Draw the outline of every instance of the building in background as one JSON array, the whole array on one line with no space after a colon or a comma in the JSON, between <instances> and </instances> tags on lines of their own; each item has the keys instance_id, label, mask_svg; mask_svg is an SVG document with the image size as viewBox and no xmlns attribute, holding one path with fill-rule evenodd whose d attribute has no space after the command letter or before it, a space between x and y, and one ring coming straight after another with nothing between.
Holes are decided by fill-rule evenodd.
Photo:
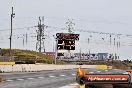
<instances>
[{"instance_id":1,"label":"building in background","mask_svg":"<svg viewBox=\"0 0 132 88\"><path fill-rule=\"evenodd\" d=\"M104 53L90 53L90 56L89 53L72 53L64 52L60 52L59 51L57 59L58 58L59 60L68 61L81 61L79 60L84 61L98 60L102 61L115 60L119 60L119 55L118 57L115 53L115 57L114 54ZM55 52L45 52L44 54L54 58L55 56Z\"/></svg>"},{"instance_id":2,"label":"building in background","mask_svg":"<svg viewBox=\"0 0 132 88\"><path fill-rule=\"evenodd\" d=\"M110 54L107 53L98 53L98 60L108 60L109 59L108 55Z\"/></svg>"},{"instance_id":3,"label":"building in background","mask_svg":"<svg viewBox=\"0 0 132 88\"><path fill-rule=\"evenodd\" d=\"M44 52L43 54L47 55L51 57L55 57L55 52Z\"/></svg>"},{"instance_id":4,"label":"building in background","mask_svg":"<svg viewBox=\"0 0 132 88\"><path fill-rule=\"evenodd\" d=\"M87 61L96 60L102 60L100 61L104 60L103 61L111 59L110 57L109 59L109 54L107 53L91 53L90 55L87 53L80 53L82 54L78 53L58 53L58 56L60 60L69 61L81 61L79 60L83 61Z\"/></svg>"}]
</instances>

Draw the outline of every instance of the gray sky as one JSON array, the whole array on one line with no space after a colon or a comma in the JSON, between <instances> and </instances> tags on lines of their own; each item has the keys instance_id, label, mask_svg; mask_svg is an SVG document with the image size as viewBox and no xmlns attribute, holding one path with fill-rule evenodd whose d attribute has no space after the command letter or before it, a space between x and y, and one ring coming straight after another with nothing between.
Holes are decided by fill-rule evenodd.
<instances>
[{"instance_id":1,"label":"gray sky","mask_svg":"<svg viewBox=\"0 0 132 88\"><path fill-rule=\"evenodd\" d=\"M5 29L10 29L10 17L11 9L12 5L14 7L15 17L13 20L13 28L21 28L25 27L36 26L38 22L38 17L41 16L45 16L45 24L48 25L52 26L61 27L62 28L66 26L65 23L68 18L73 19L76 25L75 26L75 30L78 29L97 31L101 32L116 33L128 34L132 34L132 9L131 11L132 5L132 0L0 0L0 30L7 30L5 31L0 31L0 46L3 48L9 48L9 37L10 31ZM132 38L125 37L121 35L119 40L119 36L112 36L112 38L116 38L116 40L120 41L122 45L120 49L116 50L118 49L113 45L109 46L109 35L94 34L92 33L75 31L75 33L80 33L80 40L77 44L77 48L75 52L79 52L80 48L83 52L88 52L89 48L92 52L98 53L97 52L115 52L119 54L123 58L127 58L131 59L132 46L128 46L132 44ZM35 50L35 46L36 38L30 36L34 36L37 28L31 28L27 30L27 28L23 28L25 29L21 29L13 30L13 48L17 48ZM46 50L49 51L53 51L52 47L48 47L53 45L53 39L52 35L56 33L57 32L64 32L64 31L52 28L47 28L46 31ZM28 37L28 44L23 46L22 42L23 40L23 34L27 34L26 33L30 34ZM87 42L87 38L90 38L90 43L88 46ZM104 38L104 40L101 39Z\"/></svg>"}]
</instances>

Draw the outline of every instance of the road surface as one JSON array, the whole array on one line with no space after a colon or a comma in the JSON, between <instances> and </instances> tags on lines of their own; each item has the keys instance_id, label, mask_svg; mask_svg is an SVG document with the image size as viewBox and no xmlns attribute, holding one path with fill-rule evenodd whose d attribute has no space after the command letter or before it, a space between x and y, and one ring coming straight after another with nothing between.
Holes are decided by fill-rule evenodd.
<instances>
[{"instance_id":1,"label":"road surface","mask_svg":"<svg viewBox=\"0 0 132 88\"><path fill-rule=\"evenodd\" d=\"M65 86L70 84L74 84L76 81L75 82L76 75L76 71L75 69L73 70L59 70L49 71L33 72L24 72L20 73L22 72L8 73L2 73L3 76L4 74L5 80L5 81L1 83L0 84L0 88L66 88ZM117 74L117 73L121 74L125 72L125 71L115 69L111 70L112 69L105 70L89 69L88 68L89 74L99 74L106 73L110 74L113 73ZM77 86L76 84L76 88L78 88Z\"/></svg>"},{"instance_id":2,"label":"road surface","mask_svg":"<svg viewBox=\"0 0 132 88\"><path fill-rule=\"evenodd\" d=\"M47 71L37 72L25 73L27 72L23 73L5 73L3 74L5 78L5 81L0 84L0 88L57 88L70 84L75 82L75 70L61 70L57 71L58 70L54 71Z\"/></svg>"}]
</instances>

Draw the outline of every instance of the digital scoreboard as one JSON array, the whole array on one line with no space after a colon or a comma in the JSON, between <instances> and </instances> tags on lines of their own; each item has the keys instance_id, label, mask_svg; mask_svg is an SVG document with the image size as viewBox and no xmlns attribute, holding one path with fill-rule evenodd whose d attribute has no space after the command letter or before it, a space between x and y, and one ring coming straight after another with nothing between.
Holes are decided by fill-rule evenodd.
<instances>
[{"instance_id":1,"label":"digital scoreboard","mask_svg":"<svg viewBox=\"0 0 132 88\"><path fill-rule=\"evenodd\" d=\"M67 33L57 33L56 36L58 40L62 39L71 40L79 40L79 34L75 34Z\"/></svg>"},{"instance_id":2,"label":"digital scoreboard","mask_svg":"<svg viewBox=\"0 0 132 88\"><path fill-rule=\"evenodd\" d=\"M75 45L75 40L58 40L58 45L67 45L65 46L70 45Z\"/></svg>"},{"instance_id":3,"label":"digital scoreboard","mask_svg":"<svg viewBox=\"0 0 132 88\"><path fill-rule=\"evenodd\" d=\"M57 50L75 50L75 41L78 41L79 39L79 34L65 33L58 33L56 34L57 44Z\"/></svg>"},{"instance_id":4,"label":"digital scoreboard","mask_svg":"<svg viewBox=\"0 0 132 88\"><path fill-rule=\"evenodd\" d=\"M58 42L57 49L60 50L75 50L75 40L66 40L62 39L64 40L58 40Z\"/></svg>"}]
</instances>

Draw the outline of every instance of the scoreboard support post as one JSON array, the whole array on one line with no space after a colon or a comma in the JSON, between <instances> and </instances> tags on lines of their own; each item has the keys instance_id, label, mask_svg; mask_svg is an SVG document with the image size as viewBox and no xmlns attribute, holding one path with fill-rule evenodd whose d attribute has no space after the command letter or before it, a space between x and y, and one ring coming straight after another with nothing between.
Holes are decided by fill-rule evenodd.
<instances>
[{"instance_id":1,"label":"scoreboard support post","mask_svg":"<svg viewBox=\"0 0 132 88\"><path fill-rule=\"evenodd\" d=\"M57 47L58 43L58 40L56 38L56 43L55 54L55 64L57 64L57 60L56 60L58 56L58 51Z\"/></svg>"}]
</instances>

